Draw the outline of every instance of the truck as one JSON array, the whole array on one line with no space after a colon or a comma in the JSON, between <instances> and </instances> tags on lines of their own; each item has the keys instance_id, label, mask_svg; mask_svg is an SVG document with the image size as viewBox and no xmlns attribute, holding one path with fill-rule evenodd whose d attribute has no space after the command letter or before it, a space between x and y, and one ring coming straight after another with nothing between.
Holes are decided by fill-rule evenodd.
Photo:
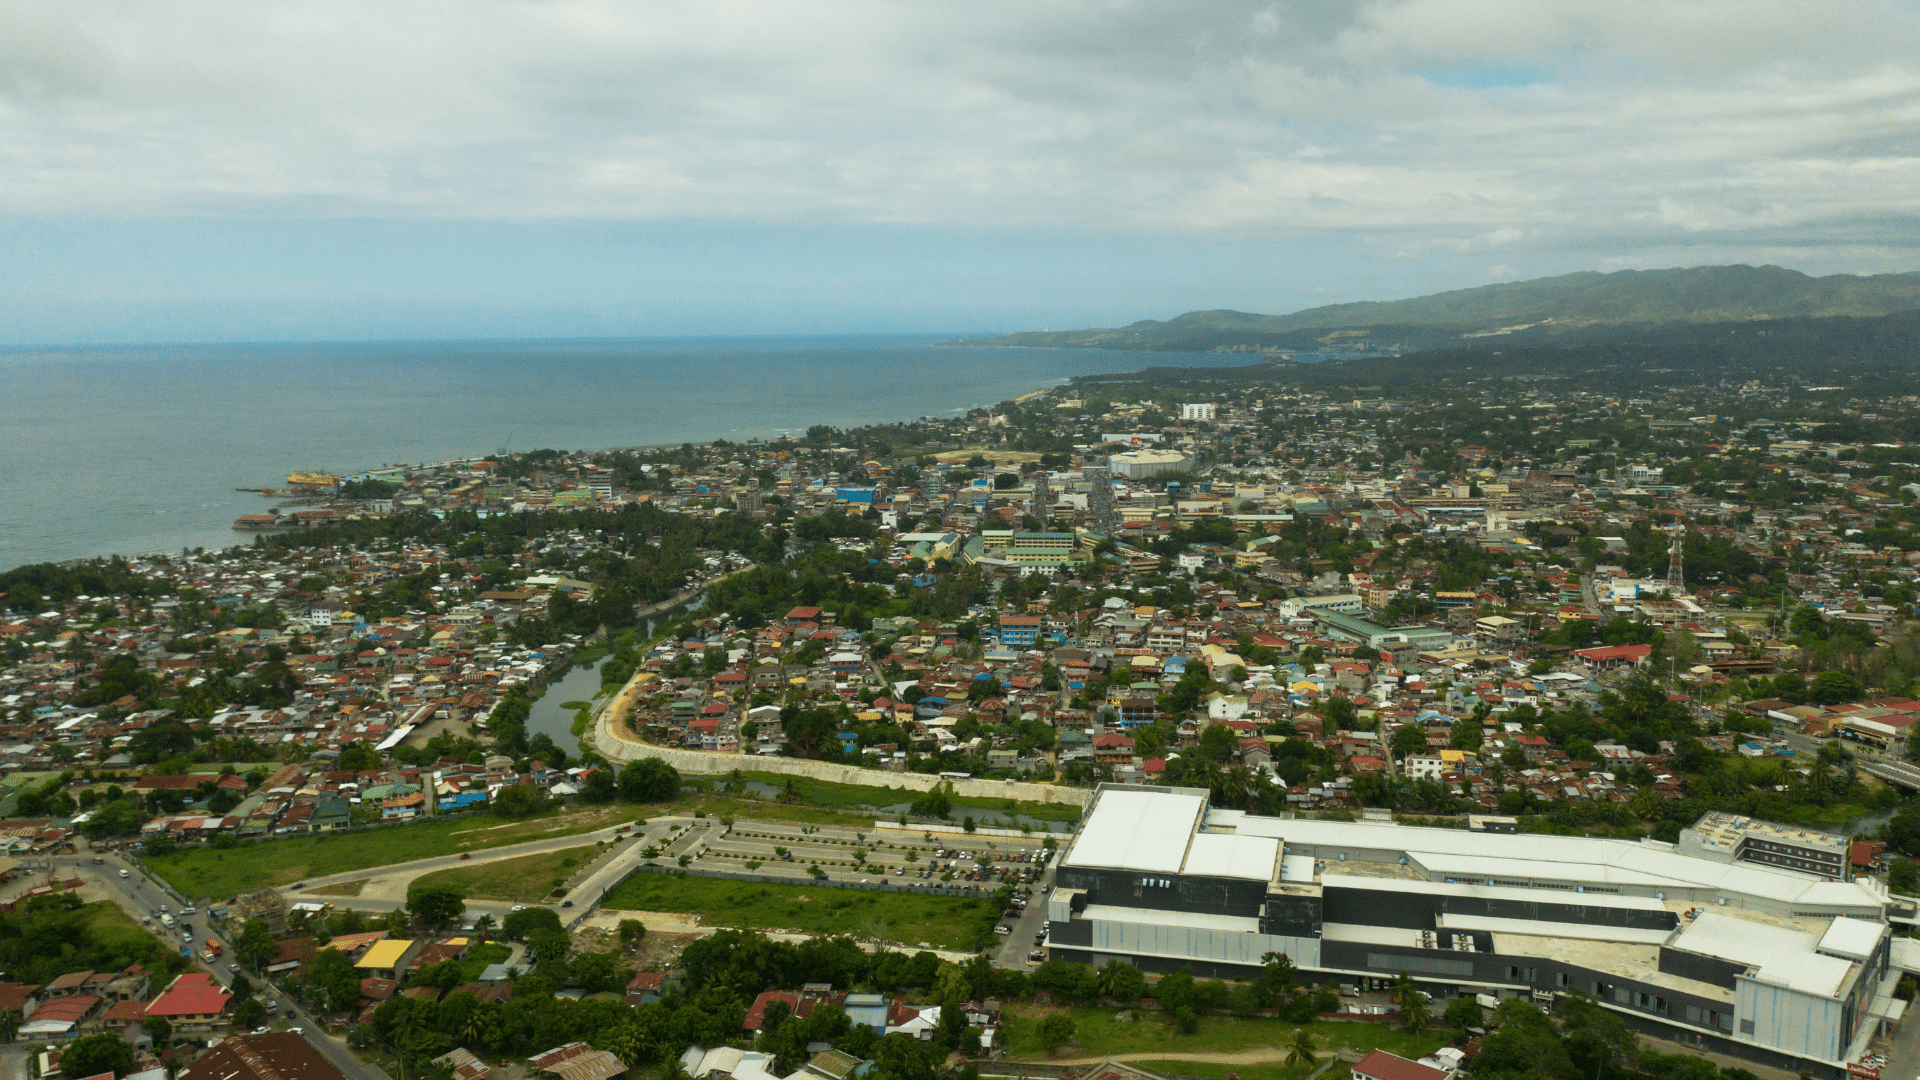
<instances>
[{"instance_id":1,"label":"truck","mask_svg":"<svg viewBox=\"0 0 1920 1080\"><path fill-rule=\"evenodd\" d=\"M174 917L170 914L163 913L160 917L163 926L167 928L172 928L175 922Z\"/></svg>"},{"instance_id":2,"label":"truck","mask_svg":"<svg viewBox=\"0 0 1920 1080\"><path fill-rule=\"evenodd\" d=\"M124 879L130 877L130 871L125 868L119 869L119 876Z\"/></svg>"},{"instance_id":3,"label":"truck","mask_svg":"<svg viewBox=\"0 0 1920 1080\"><path fill-rule=\"evenodd\" d=\"M206 949L209 954L216 957L222 955L223 951L222 943L218 939L209 938L206 942Z\"/></svg>"}]
</instances>

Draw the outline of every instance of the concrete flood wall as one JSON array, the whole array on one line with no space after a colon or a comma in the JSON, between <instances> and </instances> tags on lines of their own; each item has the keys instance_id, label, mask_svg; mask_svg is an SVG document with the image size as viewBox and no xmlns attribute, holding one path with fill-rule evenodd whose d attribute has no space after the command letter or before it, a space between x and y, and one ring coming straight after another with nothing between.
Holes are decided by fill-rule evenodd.
<instances>
[{"instance_id":1,"label":"concrete flood wall","mask_svg":"<svg viewBox=\"0 0 1920 1080\"><path fill-rule=\"evenodd\" d=\"M682 773L700 775L728 774L736 769L807 777L828 782L895 788L910 792L926 792L947 781L932 775L874 770L794 758L709 752L657 746L621 738L613 731L614 723L624 723L626 708L608 708L595 725L593 733L594 748L611 762L626 763L649 757L662 759ZM969 779L951 781L953 793L960 796L1066 804L1084 808L1092 798L1091 790L1032 783ZM619 697L631 699L624 688Z\"/></svg>"}]
</instances>

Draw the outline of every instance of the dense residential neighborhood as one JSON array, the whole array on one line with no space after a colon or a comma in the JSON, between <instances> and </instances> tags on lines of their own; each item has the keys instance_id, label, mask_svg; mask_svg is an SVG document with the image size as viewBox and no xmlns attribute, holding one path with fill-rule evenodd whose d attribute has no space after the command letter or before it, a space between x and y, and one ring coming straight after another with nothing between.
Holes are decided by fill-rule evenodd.
<instances>
[{"instance_id":1,"label":"dense residential neighborhood","mask_svg":"<svg viewBox=\"0 0 1920 1080\"><path fill-rule=\"evenodd\" d=\"M1899 436L1920 400L1748 382L1623 395L1500 378L1409 401L1266 386L1082 382L953 418L755 441L584 453L543 451L308 480L247 546L25 567L6 573L0 685L1 834L16 869L9 919L58 919L116 904L182 945L10 985L23 1037L61 1045L109 1034L160 1066L189 1037L247 1062L268 992L298 998L323 1041L476 1080L509 1061L569 1080L671 1066L695 1076L920 1077L958 1053L978 1069L1074 1039L1071 1016L1148 997L1165 1013L1407 1029L1402 1043L1326 1035L1368 1077L1485 1073L1535 1021L1512 1012L1544 991L1386 977L1294 944L1191 971L1118 944L1088 953L1067 937L1088 923L1049 878L1084 808L1129 790L1201 799L1195 831L1283 829L1259 881L1320 883L1286 851L1334 847L1283 831L1288 820L1672 846L1736 834L1752 853L1793 837L1766 871L1860 884L1904 934L1913 921L1920 651L1910 634L1920 565L1920 471ZM609 936L643 900L751 917L704 889L836 891L952 906L917 949L881 917L819 930L810 915L659 933ZM121 898L109 854L179 904L206 905L204 933ZM368 873L477 874L380 898ZM1558 1027L1607 1028L1618 1003L1582 1000ZM320 843L390 847L309 874ZM540 859L525 900L485 878ZM543 823L580 838L579 864L547 854ZM1416 997L1473 1004L1434 1028ZM501 857L456 834L512 828ZM65 860L75 887L26 873ZM1861 1060L1807 1053L1812 1072Z\"/></svg>"}]
</instances>

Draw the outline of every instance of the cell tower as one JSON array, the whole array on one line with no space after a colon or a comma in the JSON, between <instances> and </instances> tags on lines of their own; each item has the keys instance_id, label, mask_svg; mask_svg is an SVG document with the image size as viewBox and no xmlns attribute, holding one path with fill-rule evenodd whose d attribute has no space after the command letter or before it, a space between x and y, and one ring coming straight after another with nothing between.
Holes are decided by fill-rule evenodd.
<instances>
[{"instance_id":1,"label":"cell tower","mask_svg":"<svg viewBox=\"0 0 1920 1080\"><path fill-rule=\"evenodd\" d=\"M1667 577L1670 595L1679 595L1685 593L1683 562L1684 530L1675 530L1669 549L1669 565Z\"/></svg>"}]
</instances>

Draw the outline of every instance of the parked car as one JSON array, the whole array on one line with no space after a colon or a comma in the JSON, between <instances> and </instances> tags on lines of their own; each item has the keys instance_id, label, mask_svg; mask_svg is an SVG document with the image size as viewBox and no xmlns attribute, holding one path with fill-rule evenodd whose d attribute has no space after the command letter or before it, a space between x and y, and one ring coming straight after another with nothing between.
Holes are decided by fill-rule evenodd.
<instances>
[{"instance_id":1,"label":"parked car","mask_svg":"<svg viewBox=\"0 0 1920 1080\"><path fill-rule=\"evenodd\" d=\"M1002 936L1006 936L1011 934L1012 930L1011 926L1005 924L1001 924L995 927L995 933Z\"/></svg>"},{"instance_id":2,"label":"parked car","mask_svg":"<svg viewBox=\"0 0 1920 1080\"><path fill-rule=\"evenodd\" d=\"M459 855L459 861L465 861L471 859L471 853L464 852Z\"/></svg>"}]
</instances>

